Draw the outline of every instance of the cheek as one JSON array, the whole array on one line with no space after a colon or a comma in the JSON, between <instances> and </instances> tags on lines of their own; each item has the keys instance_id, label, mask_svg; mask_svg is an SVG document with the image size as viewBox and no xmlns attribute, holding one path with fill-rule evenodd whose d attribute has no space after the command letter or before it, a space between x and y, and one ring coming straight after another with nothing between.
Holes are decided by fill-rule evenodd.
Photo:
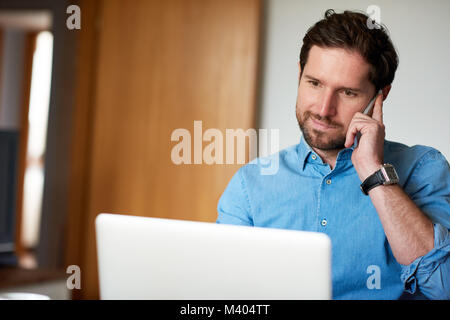
<instances>
[{"instance_id":1,"label":"cheek","mask_svg":"<svg viewBox=\"0 0 450 320\"><path fill-rule=\"evenodd\" d=\"M314 106L316 106L317 105L316 100L317 102L317 98L314 93L309 90L302 85L299 89L297 100L297 110L303 113L305 111L310 111L314 112Z\"/></svg>"},{"instance_id":2,"label":"cheek","mask_svg":"<svg viewBox=\"0 0 450 320\"><path fill-rule=\"evenodd\" d=\"M348 129L352 119L353 118L353 114L344 114L346 115L341 115L341 119L340 121L342 125L345 132L347 132Z\"/></svg>"}]
</instances>

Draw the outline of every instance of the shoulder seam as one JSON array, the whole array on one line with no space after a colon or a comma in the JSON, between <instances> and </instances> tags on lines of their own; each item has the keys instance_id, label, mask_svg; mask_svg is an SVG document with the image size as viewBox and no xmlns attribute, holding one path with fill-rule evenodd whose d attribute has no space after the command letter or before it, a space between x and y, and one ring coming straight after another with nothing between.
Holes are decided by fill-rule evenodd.
<instances>
[{"instance_id":1,"label":"shoulder seam","mask_svg":"<svg viewBox=\"0 0 450 320\"><path fill-rule=\"evenodd\" d=\"M243 175L242 170L239 170L238 172L240 176L241 184L241 186L243 190L245 198L246 199L248 204L249 212L250 217L248 217L252 219L253 222L253 212L250 200L249 199L248 193L247 191L247 187L245 183L245 180Z\"/></svg>"},{"instance_id":2,"label":"shoulder seam","mask_svg":"<svg viewBox=\"0 0 450 320\"><path fill-rule=\"evenodd\" d=\"M441 154L440 151L437 150L432 148L423 154L417 162L413 170L411 177L413 177L417 174L417 170L421 168L426 160L430 160L430 159L434 160L438 160L438 155ZM433 154L433 153L435 154L431 157L427 157L432 154Z\"/></svg>"}]
</instances>

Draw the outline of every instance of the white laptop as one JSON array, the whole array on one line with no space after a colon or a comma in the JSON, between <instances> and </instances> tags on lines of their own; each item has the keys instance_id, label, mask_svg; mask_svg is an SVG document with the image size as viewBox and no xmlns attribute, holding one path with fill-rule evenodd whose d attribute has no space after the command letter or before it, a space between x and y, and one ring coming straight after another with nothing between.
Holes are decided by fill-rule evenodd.
<instances>
[{"instance_id":1,"label":"white laptop","mask_svg":"<svg viewBox=\"0 0 450 320\"><path fill-rule=\"evenodd\" d=\"M101 299L150 299L173 300L234 300L331 299L331 241L325 234L299 231L227 225L211 223L131 216L112 214L99 214L96 219L97 248Z\"/></svg>"}]
</instances>

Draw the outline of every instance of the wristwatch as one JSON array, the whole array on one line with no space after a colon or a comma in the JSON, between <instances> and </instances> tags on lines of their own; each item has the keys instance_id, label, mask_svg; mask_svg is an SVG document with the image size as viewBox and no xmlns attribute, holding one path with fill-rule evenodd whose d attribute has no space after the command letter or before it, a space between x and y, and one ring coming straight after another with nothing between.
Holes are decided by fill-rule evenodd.
<instances>
[{"instance_id":1,"label":"wristwatch","mask_svg":"<svg viewBox=\"0 0 450 320\"><path fill-rule=\"evenodd\" d=\"M381 168L371 175L365 179L365 181L359 186L364 194L367 195L370 190L380 185L386 185L397 184L399 181L398 175L393 165L389 164L383 164Z\"/></svg>"}]
</instances>

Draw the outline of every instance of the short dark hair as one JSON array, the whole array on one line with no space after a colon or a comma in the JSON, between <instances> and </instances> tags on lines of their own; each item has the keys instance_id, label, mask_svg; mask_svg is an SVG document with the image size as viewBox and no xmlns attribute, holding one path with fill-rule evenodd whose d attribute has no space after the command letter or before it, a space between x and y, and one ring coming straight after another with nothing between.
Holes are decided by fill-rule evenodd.
<instances>
[{"instance_id":1,"label":"short dark hair","mask_svg":"<svg viewBox=\"0 0 450 320\"><path fill-rule=\"evenodd\" d=\"M399 63L399 59L396 51L389 37L387 29L384 25L373 22L374 28L369 28L367 24L369 18L366 14L354 11L345 11L339 14L332 9L328 9L325 13L324 18L309 28L303 39L303 44L300 53L300 65L302 74L307 61L309 52L313 44L322 48L340 48L358 52L372 67L369 73L369 81L374 84L376 91L392 83Z\"/></svg>"}]
</instances>

